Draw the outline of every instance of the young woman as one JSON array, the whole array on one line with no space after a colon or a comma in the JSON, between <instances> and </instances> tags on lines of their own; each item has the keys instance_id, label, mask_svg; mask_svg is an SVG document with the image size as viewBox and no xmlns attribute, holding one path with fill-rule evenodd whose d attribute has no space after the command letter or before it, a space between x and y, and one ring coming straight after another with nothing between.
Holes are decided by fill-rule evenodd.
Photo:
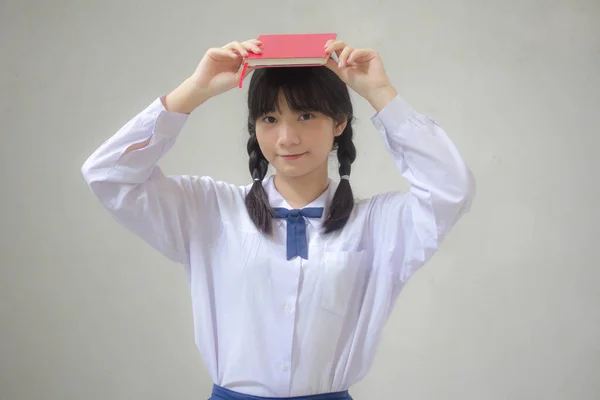
<instances>
[{"instance_id":1,"label":"young woman","mask_svg":"<svg viewBox=\"0 0 600 400\"><path fill-rule=\"evenodd\" d=\"M394 89L375 50L353 48L338 40L326 43L326 52L338 55L339 63L330 58L326 66L256 69L252 75L248 95L249 167L253 183L241 187L202 176L165 176L156 163L173 145L191 112L210 99L237 86L243 59L251 52L261 53L261 43L254 39L208 50L193 74L169 94L154 101L105 142L87 160L81 170L93 193L119 222L170 259L184 265L190 283L196 343L214 382L212 399L262 399L266 398L351 399L348 389L368 372L386 321L405 282L437 251L444 237L469 208L475 192L473 176L448 136L432 119L415 111ZM352 130L353 110L347 86L365 98L375 108L374 125L401 174L412 184L409 193L386 192L363 201L354 200L350 182L351 165L356 156ZM340 183L328 178L328 159L331 151L338 155ZM269 164L274 167L274 175L266 176ZM223 131L203 134L224 135Z\"/></svg>"}]
</instances>

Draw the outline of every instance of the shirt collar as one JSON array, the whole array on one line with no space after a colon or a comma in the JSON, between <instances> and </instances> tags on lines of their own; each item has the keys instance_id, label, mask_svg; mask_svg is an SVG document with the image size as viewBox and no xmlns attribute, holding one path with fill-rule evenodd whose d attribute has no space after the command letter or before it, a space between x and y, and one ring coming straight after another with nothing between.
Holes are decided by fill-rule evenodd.
<instances>
[{"instance_id":1,"label":"shirt collar","mask_svg":"<svg viewBox=\"0 0 600 400\"><path fill-rule=\"evenodd\" d=\"M323 193L310 203L305 206L305 208L312 207L323 207L323 214L321 218L306 218L309 224L318 229L322 227L328 215L328 209L338 184L330 178L328 178L328 187ZM263 180L263 186L268 196L271 207L283 207L289 209L293 209L281 195L274 185L273 174ZM274 219L274 221L279 227L286 222L282 219Z\"/></svg>"}]
</instances>

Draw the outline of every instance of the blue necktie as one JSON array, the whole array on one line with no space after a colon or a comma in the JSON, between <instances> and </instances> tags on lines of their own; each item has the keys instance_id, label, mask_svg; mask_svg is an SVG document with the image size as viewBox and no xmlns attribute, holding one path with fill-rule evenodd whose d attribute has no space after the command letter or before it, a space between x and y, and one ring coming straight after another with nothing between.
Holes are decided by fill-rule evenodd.
<instances>
[{"instance_id":1,"label":"blue necktie","mask_svg":"<svg viewBox=\"0 0 600 400\"><path fill-rule=\"evenodd\" d=\"M287 218L287 259L289 260L297 255L305 259L308 259L308 250L307 245L305 217L310 218L320 218L323 213L323 207L315 208L292 209L292 210L285 208L274 208L275 214L275 218Z\"/></svg>"}]
</instances>

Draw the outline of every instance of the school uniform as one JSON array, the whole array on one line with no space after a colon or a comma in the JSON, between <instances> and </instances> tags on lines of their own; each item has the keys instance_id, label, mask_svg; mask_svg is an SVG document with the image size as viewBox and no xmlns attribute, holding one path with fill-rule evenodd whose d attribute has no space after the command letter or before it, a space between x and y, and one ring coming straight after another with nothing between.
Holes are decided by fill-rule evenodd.
<instances>
[{"instance_id":1,"label":"school uniform","mask_svg":"<svg viewBox=\"0 0 600 400\"><path fill-rule=\"evenodd\" d=\"M386 321L400 292L407 281L439 248L445 236L470 206L475 192L475 183L471 172L448 136L432 119L415 111L400 95L371 119L400 172L412 184L409 193L390 192L357 201L347 225L340 231L325 235L321 231L337 182L331 178L325 192L305 208L322 212L322 217L287 218L283 215L273 220L273 237L268 237L260 233L247 215L244 199L251 185L240 186L214 180L205 176L166 176L156 164L174 144L189 115L166 111L159 97L96 150L83 165L82 172L93 193L119 222L165 256L183 265L190 285L196 343L214 383L213 399L245 399L312 396L316 399L350 399L348 389L363 378L369 370ZM271 206L281 210L291 208L276 189L271 175L263 181ZM152 137L147 147L124 154L127 148ZM303 236L291 236L301 228L287 229L298 220L302 221Z\"/></svg>"}]
</instances>

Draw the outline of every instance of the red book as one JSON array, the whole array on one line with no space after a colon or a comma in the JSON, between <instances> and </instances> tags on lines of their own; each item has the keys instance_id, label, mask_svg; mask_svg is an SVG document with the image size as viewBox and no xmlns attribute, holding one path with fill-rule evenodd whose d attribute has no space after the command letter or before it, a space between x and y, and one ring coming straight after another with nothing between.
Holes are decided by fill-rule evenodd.
<instances>
[{"instance_id":1,"label":"red book","mask_svg":"<svg viewBox=\"0 0 600 400\"><path fill-rule=\"evenodd\" d=\"M274 67L311 66L325 65L329 57L324 48L326 42L331 39L334 40L338 37L336 33L322 33L320 34L267 34L261 35L257 38L262 42L262 53L260 54L249 52L240 81L240 88L248 66L256 68Z\"/></svg>"}]
</instances>

